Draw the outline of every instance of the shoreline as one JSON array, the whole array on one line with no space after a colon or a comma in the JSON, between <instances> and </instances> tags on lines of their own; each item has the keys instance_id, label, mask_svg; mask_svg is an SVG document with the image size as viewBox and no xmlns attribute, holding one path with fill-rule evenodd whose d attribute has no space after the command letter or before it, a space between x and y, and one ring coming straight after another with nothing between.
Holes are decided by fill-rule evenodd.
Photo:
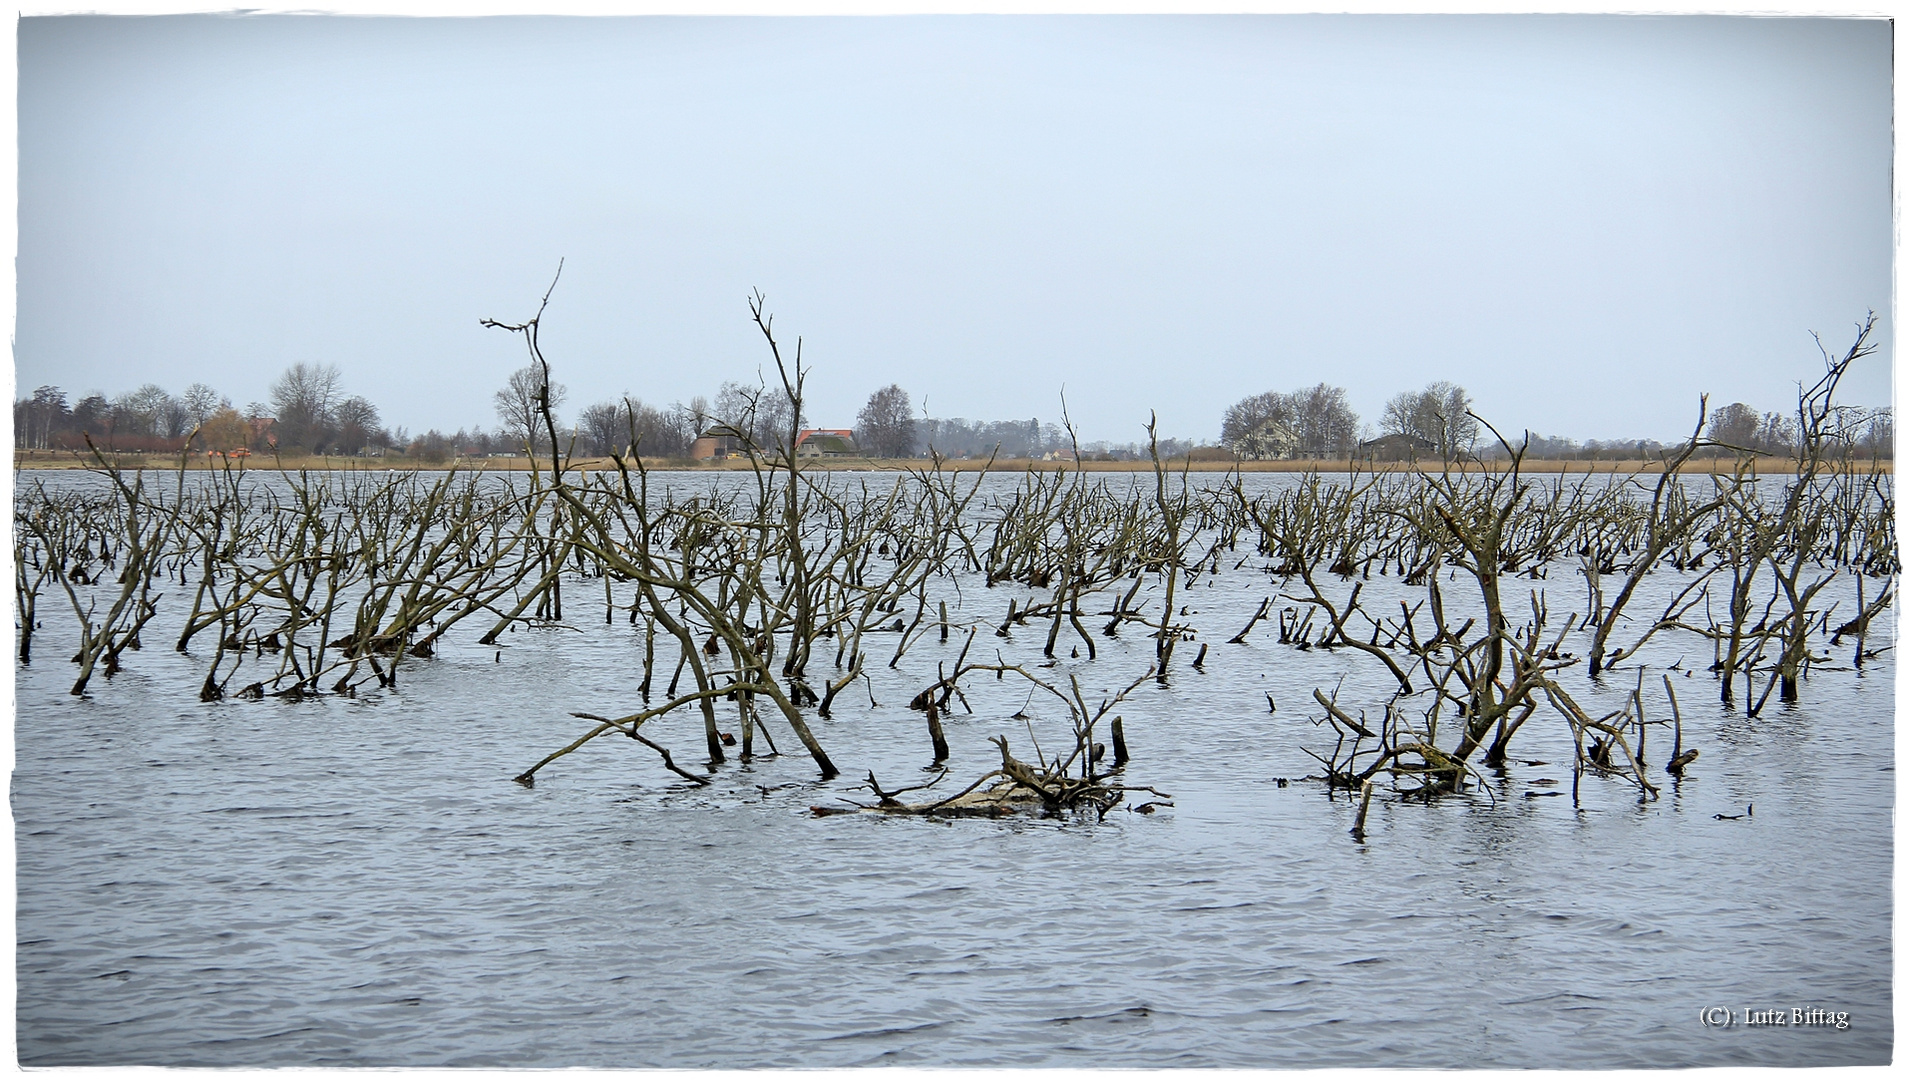
<instances>
[{"instance_id":1,"label":"shoreline","mask_svg":"<svg viewBox=\"0 0 1909 1080\"><path fill-rule=\"evenodd\" d=\"M184 462L189 472L210 472L230 468L236 471L438 472L442 471L529 472L529 458L481 458L433 463L403 458L369 458L334 456L275 457L260 454L231 465L194 454ZM1448 468L1441 462L1394 462L1300 459L1265 461L1188 461L1182 458L1165 462L1168 472L1245 473L1404 473L1437 474ZM1074 469L1092 473L1152 473L1151 461L1064 461L1019 458L1013 459L943 459L943 472L1062 472ZM1526 474L1628 474L1661 472L1662 462L1635 458L1579 460L1528 460L1522 468ZM929 459L821 459L804 460L804 468L835 472L898 472L932 467ZM96 469L92 460L72 451L15 451L14 471ZM647 464L652 472L748 472L753 466L748 460L706 461L663 458ZM124 468L170 473L180 468L179 458L161 454L129 453L115 456L114 463ZM1678 472L1688 474L1727 474L1735 470L1737 458L1719 457L1688 461ZM1497 459L1451 463L1451 472L1506 472L1508 461ZM1758 456L1750 466L1753 473L1792 472L1793 462L1786 458ZM589 472L613 472L616 464L608 457L572 459L571 468ZM1857 467L1893 475L1893 460L1857 459Z\"/></svg>"}]
</instances>

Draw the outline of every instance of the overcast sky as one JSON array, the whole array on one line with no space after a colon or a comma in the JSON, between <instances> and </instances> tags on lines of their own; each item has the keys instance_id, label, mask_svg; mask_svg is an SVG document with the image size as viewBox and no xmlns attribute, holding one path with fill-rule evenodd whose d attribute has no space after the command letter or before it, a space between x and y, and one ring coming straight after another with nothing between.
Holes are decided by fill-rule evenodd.
<instances>
[{"instance_id":1,"label":"overcast sky","mask_svg":"<svg viewBox=\"0 0 1909 1080\"><path fill-rule=\"evenodd\" d=\"M477 322L528 318L561 258L568 261L545 319L544 346L575 407L628 392L659 405L753 378L768 358L744 302L760 287L786 340L804 338L813 422L846 427L872 390L897 381L934 417L1059 419L1062 389L1084 439L1132 440L1155 409L1164 434L1214 439L1224 407L1247 394L1332 382L1374 423L1389 396L1443 377L1465 385L1495 424L1572 437L1678 437L1693 422L1698 394L1780 410L1822 365L1808 332L1845 348L1865 311L1891 305L1891 37L1883 20L1570 17L1027 17L476 19L35 17L19 24L19 203L16 383L81 393L209 382L243 407L292 361L330 362L396 426L494 425L491 394L524 359L520 340ZM1888 348L1847 383L1852 403L1889 403Z\"/></svg>"}]
</instances>

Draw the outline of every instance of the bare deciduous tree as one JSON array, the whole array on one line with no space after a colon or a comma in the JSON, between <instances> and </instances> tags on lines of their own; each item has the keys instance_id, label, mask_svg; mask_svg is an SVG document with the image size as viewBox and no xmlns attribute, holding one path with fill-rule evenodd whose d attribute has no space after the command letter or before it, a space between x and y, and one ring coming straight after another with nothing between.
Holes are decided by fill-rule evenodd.
<instances>
[{"instance_id":1,"label":"bare deciduous tree","mask_svg":"<svg viewBox=\"0 0 1909 1080\"><path fill-rule=\"evenodd\" d=\"M1736 402L1717 410L1713 413L1706 436L1712 441L1743 449L1754 449L1761 420L1759 412L1747 404Z\"/></svg>"},{"instance_id":2,"label":"bare deciduous tree","mask_svg":"<svg viewBox=\"0 0 1909 1080\"><path fill-rule=\"evenodd\" d=\"M1222 443L1236 452L1254 451L1247 456L1278 456L1285 451L1266 453L1261 451L1258 443L1270 441L1275 444L1290 441L1292 451L1310 457L1336 457L1348 455L1356 445L1360 418L1350 407L1345 389L1322 383L1289 393L1269 392L1249 397L1230 407L1223 416Z\"/></svg>"},{"instance_id":3,"label":"bare deciduous tree","mask_svg":"<svg viewBox=\"0 0 1909 1080\"><path fill-rule=\"evenodd\" d=\"M276 411L278 442L281 449L322 450L333 434L334 412L342 389L342 375L335 364L310 364L299 362L286 369L270 388L271 402Z\"/></svg>"},{"instance_id":4,"label":"bare deciduous tree","mask_svg":"<svg viewBox=\"0 0 1909 1080\"><path fill-rule=\"evenodd\" d=\"M693 399L691 407L676 405L666 409L647 405L627 393L622 402L619 438L625 439L641 454L652 457L674 457L686 455L691 444L700 432L691 418L691 411L702 399Z\"/></svg>"},{"instance_id":5,"label":"bare deciduous tree","mask_svg":"<svg viewBox=\"0 0 1909 1080\"><path fill-rule=\"evenodd\" d=\"M590 452L599 456L628 455L633 445L643 457L672 457L684 454L698 432L681 406L666 410L647 405L633 395L625 394L620 401L593 404L579 413L576 426L580 441Z\"/></svg>"},{"instance_id":6,"label":"bare deciduous tree","mask_svg":"<svg viewBox=\"0 0 1909 1080\"><path fill-rule=\"evenodd\" d=\"M1771 412L1765 414L1757 430L1756 447L1763 452L1777 454L1789 454L1795 452L1799 438L1799 429L1795 419L1783 413Z\"/></svg>"},{"instance_id":7,"label":"bare deciduous tree","mask_svg":"<svg viewBox=\"0 0 1909 1080\"><path fill-rule=\"evenodd\" d=\"M1866 453L1872 457L1893 459L1893 411L1887 407L1872 413L1866 421L1861 439L1861 443Z\"/></svg>"},{"instance_id":8,"label":"bare deciduous tree","mask_svg":"<svg viewBox=\"0 0 1909 1080\"><path fill-rule=\"evenodd\" d=\"M380 441L385 434L381 431L379 414L375 405L363 396L351 396L341 403L336 410L337 438L338 448L345 453L354 454L369 444Z\"/></svg>"},{"instance_id":9,"label":"bare deciduous tree","mask_svg":"<svg viewBox=\"0 0 1909 1080\"><path fill-rule=\"evenodd\" d=\"M1294 420L1291 396L1277 392L1266 392L1243 399L1227 409L1222 418L1221 444L1242 457L1256 459L1288 456L1298 451L1297 439L1292 430Z\"/></svg>"},{"instance_id":10,"label":"bare deciduous tree","mask_svg":"<svg viewBox=\"0 0 1909 1080\"><path fill-rule=\"evenodd\" d=\"M1476 441L1479 429L1478 421L1469 413L1472 403L1465 389L1444 379L1429 383L1423 390L1402 392L1388 402L1381 419L1381 429L1389 434L1403 434L1425 440L1441 456L1449 459L1470 450Z\"/></svg>"},{"instance_id":11,"label":"bare deciduous tree","mask_svg":"<svg viewBox=\"0 0 1909 1080\"><path fill-rule=\"evenodd\" d=\"M230 406L217 391L203 382L195 382L187 387L180 396L180 404L183 410L185 425L189 427L201 425L221 408Z\"/></svg>"},{"instance_id":12,"label":"bare deciduous tree","mask_svg":"<svg viewBox=\"0 0 1909 1080\"><path fill-rule=\"evenodd\" d=\"M1800 436L1796 417L1780 412L1761 413L1756 409L1742 402L1736 402L1716 411L1709 424L1707 436L1710 441L1736 450L1788 456L1796 452Z\"/></svg>"},{"instance_id":13,"label":"bare deciduous tree","mask_svg":"<svg viewBox=\"0 0 1909 1080\"><path fill-rule=\"evenodd\" d=\"M748 436L755 445L766 450L779 452L791 437L792 431L806 423L806 416L795 419L793 406L786 391L780 387L768 388L760 384L752 387L726 380L719 389L716 401L710 411L712 419Z\"/></svg>"},{"instance_id":14,"label":"bare deciduous tree","mask_svg":"<svg viewBox=\"0 0 1909 1080\"><path fill-rule=\"evenodd\" d=\"M503 435L515 445L532 444L535 452L548 450L549 437L543 430L540 401L544 388L544 374L541 365L531 364L512 372L504 387L493 396ZM567 391L563 384L552 382L549 386L549 405L553 412L565 399Z\"/></svg>"},{"instance_id":15,"label":"bare deciduous tree","mask_svg":"<svg viewBox=\"0 0 1909 1080\"><path fill-rule=\"evenodd\" d=\"M155 384L148 383L115 399L113 405L115 432L121 435L156 437L164 438L173 434L168 428L179 419L176 403L167 391Z\"/></svg>"},{"instance_id":16,"label":"bare deciduous tree","mask_svg":"<svg viewBox=\"0 0 1909 1080\"><path fill-rule=\"evenodd\" d=\"M1360 417L1351 409L1345 389L1323 383L1295 392L1296 435L1299 439L1302 453L1320 457L1340 457L1349 455L1356 446Z\"/></svg>"},{"instance_id":17,"label":"bare deciduous tree","mask_svg":"<svg viewBox=\"0 0 1909 1080\"><path fill-rule=\"evenodd\" d=\"M874 392L858 414L855 437L858 447L874 456L888 458L910 457L915 453L916 431L909 395L897 384L891 384Z\"/></svg>"},{"instance_id":18,"label":"bare deciduous tree","mask_svg":"<svg viewBox=\"0 0 1909 1080\"><path fill-rule=\"evenodd\" d=\"M605 401L587 406L578 413L576 427L579 440L586 452L594 456L603 456L622 452L629 440L627 425L623 421L623 409L618 403Z\"/></svg>"}]
</instances>

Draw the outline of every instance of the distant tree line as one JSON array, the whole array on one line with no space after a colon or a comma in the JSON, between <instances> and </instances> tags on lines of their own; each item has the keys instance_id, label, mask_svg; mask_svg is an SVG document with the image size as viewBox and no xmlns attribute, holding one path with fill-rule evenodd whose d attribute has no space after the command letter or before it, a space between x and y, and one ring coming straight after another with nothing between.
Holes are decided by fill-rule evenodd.
<instances>
[{"instance_id":1,"label":"distant tree line","mask_svg":"<svg viewBox=\"0 0 1909 1080\"><path fill-rule=\"evenodd\" d=\"M241 411L228 398L204 383L193 383L177 396L152 383L112 398L95 391L70 404L65 390L48 384L14 403L15 448L81 450L89 442L118 450L146 451L295 449L303 452L353 454L370 445L384 446L403 441L402 429L395 435L382 426L377 407L364 397L344 395L336 365L293 364L271 385L271 404L250 403Z\"/></svg>"},{"instance_id":2,"label":"distant tree line","mask_svg":"<svg viewBox=\"0 0 1909 1080\"><path fill-rule=\"evenodd\" d=\"M1248 460L1291 458L1346 459L1357 456L1450 459L1472 452L1487 456L1502 452L1495 443L1481 444L1481 424L1472 412L1472 400L1464 387L1439 379L1420 390L1402 392L1388 401L1376 429L1361 423L1343 388L1322 384L1290 392L1272 391L1244 398L1224 411L1220 444L1231 455ZM1710 412L1704 435L1718 445L1706 451L1713 456L1745 451L1778 456L1793 453L1799 440L1796 418L1784 412L1761 412L1739 401ZM1649 439L1577 440L1532 434L1527 456L1534 459L1639 458L1664 450L1664 443ZM1845 408L1842 426L1852 445L1865 456L1893 458L1893 412ZM1526 433L1505 431L1507 438L1523 439Z\"/></svg>"},{"instance_id":3,"label":"distant tree line","mask_svg":"<svg viewBox=\"0 0 1909 1080\"><path fill-rule=\"evenodd\" d=\"M542 369L534 364L515 370L492 396L497 426L474 425L446 433L434 427L416 435L384 426L379 409L365 397L348 394L336 364L295 363L272 382L268 400L235 407L229 397L200 382L175 395L152 383L113 398L94 392L71 404L60 386L43 386L14 404L16 449L84 450L88 438L104 449L152 452L249 450L256 453L405 455L426 462L549 451L550 429L540 413L546 390L558 439L580 456L597 457L638 451L655 460L686 457L698 437L706 433L739 436L766 450L779 451L812 420L796 415L783 388L725 381L711 400L702 396L660 407L628 393L593 403L566 417L567 388L559 382L544 388ZM1073 451L1073 439L1059 426L1039 421L984 421L916 419L908 393L895 383L875 391L855 418L854 441L862 453L881 458L942 457L1036 457ZM1080 447L1087 457L1145 457L1145 446L1099 442ZM1189 440L1165 440L1160 450L1169 456L1193 449Z\"/></svg>"},{"instance_id":4,"label":"distant tree line","mask_svg":"<svg viewBox=\"0 0 1909 1080\"><path fill-rule=\"evenodd\" d=\"M81 450L89 438L100 447L152 452L252 450L310 454L403 454L426 462L549 451L549 431L540 414L543 371L534 365L515 370L493 397L498 425L409 435L403 427L388 429L371 400L344 392L342 373L332 364L295 363L270 384L269 402L238 406L205 383L193 383L176 396L152 383L113 397L95 391L72 403L60 386L42 386L14 403L15 448ZM1376 427L1362 423L1343 388L1322 383L1288 392L1271 391L1243 398L1222 415L1220 447L1212 450L1178 438L1160 441L1161 457L1208 456L1243 459L1393 457L1436 459L1499 451L1482 440L1469 393L1443 379L1389 399ZM557 382L547 388L558 438L580 455L596 457L639 451L651 459L685 458L698 437L707 433L741 438L776 452L811 419L796 415L783 389L727 381L714 396L657 407L629 393L585 406L567 421L561 414L568 390ZM917 417L906 389L894 383L873 392L855 418L854 440L861 453L880 458L1035 458L1080 455L1087 460L1138 460L1150 456L1147 443L1077 442L1066 429L1051 422ZM1705 431L1716 455L1744 451L1783 456L1799 440L1795 418L1737 402L1711 411ZM1651 439L1577 440L1531 433L1528 456L1535 459L1631 458L1658 453L1664 445ZM1846 410L1844 428L1861 453L1893 457L1893 418L1890 410Z\"/></svg>"},{"instance_id":5,"label":"distant tree line","mask_svg":"<svg viewBox=\"0 0 1909 1080\"><path fill-rule=\"evenodd\" d=\"M1738 401L1710 412L1704 428L1704 437L1717 445L1700 450L1699 457L1727 457L1740 451L1785 458L1798 451L1800 438L1796 418L1786 413L1763 412ZM1532 434L1528 458L1572 460L1644 458L1666 450L1665 444L1649 439L1576 440ZM1840 406L1836 427L1859 457L1893 460L1893 410L1886 408L1871 410ZM1487 450L1484 456L1503 453L1495 447Z\"/></svg>"}]
</instances>

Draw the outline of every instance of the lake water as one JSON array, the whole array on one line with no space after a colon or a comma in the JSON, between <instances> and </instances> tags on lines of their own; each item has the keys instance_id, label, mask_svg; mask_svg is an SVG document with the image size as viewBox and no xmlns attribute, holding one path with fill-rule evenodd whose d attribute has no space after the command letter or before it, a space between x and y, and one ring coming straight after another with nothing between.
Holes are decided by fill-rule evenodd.
<instances>
[{"instance_id":1,"label":"lake water","mask_svg":"<svg viewBox=\"0 0 1909 1080\"><path fill-rule=\"evenodd\" d=\"M1375 800L1364 844L1347 835L1354 808L1305 777L1332 743L1309 691L1346 680L1339 699L1377 711L1391 680L1365 655L1281 647L1269 619L1242 645L1225 644L1277 585L1252 562L1182 593L1210 651L1201 672L1184 644L1165 688L1148 681L1119 708L1133 752L1127 778L1171 793L1171 807L1088 820L815 817L809 807L845 804L871 769L890 787L931 777L923 717L905 706L962 643L924 640L891 672L886 644L815 732L843 773L827 784L779 719L769 730L785 754L715 767L709 787L690 786L633 741L604 738L546 768L532 789L510 778L590 727L570 710L617 715L637 709L643 643L574 590L571 626L510 632L498 650L455 632L433 661L406 661L395 690L304 700L198 702L205 657L173 654L163 632L82 700L70 697L74 624L61 599L46 595L33 664L16 668L17 1044L23 1066L527 1066L1622 1067L1886 1064L1892 1057L1893 650L1859 671L1819 671L1797 704L1753 719L1719 708L1703 642L1665 636L1644 653L1646 709L1668 716L1659 674L1677 679L1686 743L1703 754L1681 781L1662 774L1669 747L1653 729L1648 757L1664 795L1641 805L1627 780L1586 776L1573 809L1570 733L1542 712L1513 743L1514 764L1486 790L1425 805ZM947 718L954 790L999 763L988 736L1060 746L1067 715L1011 681L966 682L974 713ZM1130 627L1092 662L1065 656L1046 676L1076 674L1096 697L1146 672L1154 646ZM1596 683L1574 668L1562 680L1594 712L1618 708L1638 677L1628 662ZM686 711L644 729L698 770L701 717ZM1846 1012L1847 1026L1744 1026L1744 1009ZM957 618L998 619L1013 591L964 579ZM976 642L1038 664L1045 626ZM1584 589L1560 571L1548 582L1560 611ZM1414 592L1375 576L1369 597ZM1706 1027L1702 1011L1722 1008L1738 1022ZM170 596L155 627L181 615Z\"/></svg>"}]
</instances>

